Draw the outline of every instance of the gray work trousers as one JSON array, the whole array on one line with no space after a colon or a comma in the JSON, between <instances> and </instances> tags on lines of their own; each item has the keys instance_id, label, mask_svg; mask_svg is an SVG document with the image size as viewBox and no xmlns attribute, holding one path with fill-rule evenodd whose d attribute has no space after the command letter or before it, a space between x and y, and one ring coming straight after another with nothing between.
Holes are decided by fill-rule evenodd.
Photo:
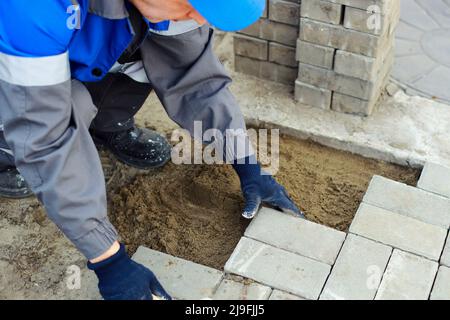
<instances>
[{"instance_id":1,"label":"gray work trousers","mask_svg":"<svg viewBox=\"0 0 450 320\"><path fill-rule=\"evenodd\" d=\"M207 25L183 34L172 36L150 34L139 48L147 80L139 82L134 88L120 91L117 87L126 82L132 87L130 80L109 75L102 83L85 85L76 80L70 80L60 84L47 87L22 87L0 80L0 119L3 124L5 141L14 155L14 163L45 207L50 218L89 260L103 254L117 238L117 233L107 217L105 184L99 157L89 132L91 122L99 130L113 131L119 129L115 124L122 122L129 126L129 121L142 105L149 92L153 88L164 106L169 116L182 127L193 133L194 121L201 121L204 130L214 128L224 131L228 129L245 129L245 123L237 103L228 88L231 81L213 51L213 31ZM126 99L127 92L134 95L134 99ZM111 79L117 79L116 87L110 84Z\"/></svg>"}]
</instances>

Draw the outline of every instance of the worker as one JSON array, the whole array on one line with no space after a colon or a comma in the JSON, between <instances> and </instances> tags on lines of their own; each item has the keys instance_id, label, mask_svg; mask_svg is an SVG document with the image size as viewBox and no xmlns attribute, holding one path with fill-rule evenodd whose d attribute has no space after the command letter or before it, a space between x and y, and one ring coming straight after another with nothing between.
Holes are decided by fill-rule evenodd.
<instances>
[{"instance_id":1,"label":"worker","mask_svg":"<svg viewBox=\"0 0 450 320\"><path fill-rule=\"evenodd\" d=\"M34 193L44 206L49 217L88 259L88 266L98 276L100 292L104 299L150 299L154 296L171 299L150 270L131 260L107 216L106 195L103 172L96 145L105 147L122 162L141 169L160 167L170 160L171 149L167 140L156 132L135 125L133 118L152 90L156 92L169 116L182 127L192 132L195 121L201 121L204 130L214 128L224 132L228 129L243 129L237 139L237 144L248 143L244 120L236 101L228 88L231 81L213 51L213 26L226 31L243 29L257 20L264 10L266 0L39 0L1 0L0 8L0 195L19 199ZM272 176L263 174L254 152L248 147L243 155L233 146L225 146L227 156L231 156L231 163L240 178L242 191L246 202L243 214L246 218L253 218L262 202L302 216L301 212L290 199L286 191Z\"/></svg>"}]
</instances>

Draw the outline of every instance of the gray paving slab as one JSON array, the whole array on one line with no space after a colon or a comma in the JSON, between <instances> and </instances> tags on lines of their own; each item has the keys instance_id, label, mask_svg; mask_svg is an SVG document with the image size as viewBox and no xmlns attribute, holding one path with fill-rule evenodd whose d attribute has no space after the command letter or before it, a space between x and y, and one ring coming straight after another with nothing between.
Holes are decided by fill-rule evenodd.
<instances>
[{"instance_id":1,"label":"gray paving slab","mask_svg":"<svg viewBox=\"0 0 450 320\"><path fill-rule=\"evenodd\" d=\"M424 32L421 30L404 22L400 21L396 31L396 39L404 39L411 40L417 42L419 42Z\"/></svg>"},{"instance_id":2,"label":"gray paving slab","mask_svg":"<svg viewBox=\"0 0 450 320\"><path fill-rule=\"evenodd\" d=\"M310 259L266 244L243 236L225 266L225 272L242 276L266 285L295 295L314 300L318 299L321 291L330 272L331 267L327 264Z\"/></svg>"},{"instance_id":3,"label":"gray paving slab","mask_svg":"<svg viewBox=\"0 0 450 320\"><path fill-rule=\"evenodd\" d=\"M447 238L447 240L443 253L441 257L440 263L443 265L450 267L450 233Z\"/></svg>"},{"instance_id":4,"label":"gray paving slab","mask_svg":"<svg viewBox=\"0 0 450 320\"><path fill-rule=\"evenodd\" d=\"M388 246L354 235L350 234L347 238L329 277L320 298L322 300L373 300L379 287L382 276L387 265L392 252L392 248Z\"/></svg>"},{"instance_id":5,"label":"gray paving slab","mask_svg":"<svg viewBox=\"0 0 450 320\"><path fill-rule=\"evenodd\" d=\"M433 30L439 27L439 24L428 14L428 10L426 10L415 0L401 0L401 19L411 25L415 25L419 26L423 30Z\"/></svg>"},{"instance_id":6,"label":"gray paving slab","mask_svg":"<svg viewBox=\"0 0 450 320\"><path fill-rule=\"evenodd\" d=\"M219 286L213 297L213 300L268 300L272 292L271 288L254 282L250 283L234 281L235 280L224 279Z\"/></svg>"},{"instance_id":7,"label":"gray paving slab","mask_svg":"<svg viewBox=\"0 0 450 320\"><path fill-rule=\"evenodd\" d=\"M449 20L450 9L447 3L443 0L416 0L419 5L427 10L427 14L441 27L450 28L450 18Z\"/></svg>"},{"instance_id":8,"label":"gray paving slab","mask_svg":"<svg viewBox=\"0 0 450 320\"><path fill-rule=\"evenodd\" d=\"M153 271L163 286L173 298L181 300L194 300L211 299L214 293L218 287L223 277L223 273L218 270L175 257L141 246L133 256L133 260L144 265Z\"/></svg>"},{"instance_id":9,"label":"gray paving slab","mask_svg":"<svg viewBox=\"0 0 450 320\"><path fill-rule=\"evenodd\" d=\"M428 300L438 268L438 263L426 259L412 254L395 249L392 255L376 296L375 300Z\"/></svg>"},{"instance_id":10,"label":"gray paving slab","mask_svg":"<svg viewBox=\"0 0 450 320\"><path fill-rule=\"evenodd\" d=\"M439 269L433 288L430 298L430 300L450 300L450 268L445 266L441 266Z\"/></svg>"},{"instance_id":11,"label":"gray paving slab","mask_svg":"<svg viewBox=\"0 0 450 320\"><path fill-rule=\"evenodd\" d=\"M450 224L450 199L404 184L378 176L374 176L370 183L369 187L363 199L365 203L380 207L390 211L402 214L422 221L428 223L443 227L448 228Z\"/></svg>"},{"instance_id":12,"label":"gray paving slab","mask_svg":"<svg viewBox=\"0 0 450 320\"><path fill-rule=\"evenodd\" d=\"M346 235L345 233L331 228L289 215L267 208L262 208L245 232L245 236L271 245L295 253L332 265L338 254Z\"/></svg>"},{"instance_id":13,"label":"gray paving slab","mask_svg":"<svg viewBox=\"0 0 450 320\"><path fill-rule=\"evenodd\" d=\"M450 198L450 168L445 167L435 163L427 162L424 167L417 185L421 189L441 195Z\"/></svg>"},{"instance_id":14,"label":"gray paving slab","mask_svg":"<svg viewBox=\"0 0 450 320\"><path fill-rule=\"evenodd\" d=\"M445 0L401 0L401 13L400 22L396 32L396 37L398 44L396 51L396 61L392 76L403 84L407 88L407 92L411 92L446 103L450 103L450 95L447 84L448 84L450 65L450 41L447 40L450 38L450 2ZM411 50L413 55L408 55L408 50ZM409 39L409 43L402 42Z\"/></svg>"},{"instance_id":15,"label":"gray paving slab","mask_svg":"<svg viewBox=\"0 0 450 320\"><path fill-rule=\"evenodd\" d=\"M420 221L415 219L364 203L362 203L359 208L355 217L350 227L350 232L385 244L394 247L437 261L439 260L447 237L447 229Z\"/></svg>"},{"instance_id":16,"label":"gray paving slab","mask_svg":"<svg viewBox=\"0 0 450 320\"><path fill-rule=\"evenodd\" d=\"M398 38L395 44L397 57L398 56L399 56L420 55L422 50L420 44L416 41Z\"/></svg>"},{"instance_id":17,"label":"gray paving slab","mask_svg":"<svg viewBox=\"0 0 450 320\"><path fill-rule=\"evenodd\" d=\"M305 300L305 299L298 296L293 295L283 291L277 290L273 290L273 291L269 299L270 300Z\"/></svg>"},{"instance_id":18,"label":"gray paving slab","mask_svg":"<svg viewBox=\"0 0 450 320\"><path fill-rule=\"evenodd\" d=\"M439 65L432 70L428 73L424 75L414 83L414 88L421 91L429 94L433 97L438 97L442 99L450 101L450 90L448 90L450 81L450 67ZM448 51L450 53L450 46ZM450 32L448 36L450 37Z\"/></svg>"}]
</instances>

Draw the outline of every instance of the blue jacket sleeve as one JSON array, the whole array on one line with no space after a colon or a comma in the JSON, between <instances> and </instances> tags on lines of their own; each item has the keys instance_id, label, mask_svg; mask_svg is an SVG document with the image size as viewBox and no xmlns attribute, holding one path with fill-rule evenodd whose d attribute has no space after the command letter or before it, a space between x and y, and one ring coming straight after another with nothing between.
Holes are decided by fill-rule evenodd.
<instances>
[{"instance_id":1,"label":"blue jacket sleeve","mask_svg":"<svg viewBox=\"0 0 450 320\"><path fill-rule=\"evenodd\" d=\"M79 19L79 12L75 12L74 1L68 0L41 0L37 1L23 0L0 0L0 52L11 55L29 57L37 57L50 56L60 54L66 51L74 33L76 26L76 20Z\"/></svg>"}]
</instances>

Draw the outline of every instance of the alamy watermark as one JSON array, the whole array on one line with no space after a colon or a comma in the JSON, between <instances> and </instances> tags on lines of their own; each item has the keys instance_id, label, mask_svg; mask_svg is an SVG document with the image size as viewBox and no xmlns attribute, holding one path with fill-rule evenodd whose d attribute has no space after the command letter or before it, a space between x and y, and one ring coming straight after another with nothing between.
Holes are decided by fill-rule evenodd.
<instances>
[{"instance_id":1,"label":"alamy watermark","mask_svg":"<svg viewBox=\"0 0 450 320\"><path fill-rule=\"evenodd\" d=\"M367 26L368 30L371 30L377 33L381 30L382 25L382 19L381 10L380 6L376 5L372 5L367 8L367 12L369 16L367 20Z\"/></svg>"},{"instance_id":2,"label":"alamy watermark","mask_svg":"<svg viewBox=\"0 0 450 320\"><path fill-rule=\"evenodd\" d=\"M70 265L66 270L66 276L65 281L66 279L66 285L67 289L72 290L77 290L81 289L81 268L76 265Z\"/></svg>"},{"instance_id":3,"label":"alamy watermark","mask_svg":"<svg viewBox=\"0 0 450 320\"><path fill-rule=\"evenodd\" d=\"M177 129L172 132L171 141L175 144L172 150L172 162L175 164L206 164L243 163L244 159L251 155L255 155L254 159L259 161L266 172L262 173L274 175L278 172L280 160L279 143L280 145L279 129L226 129L224 132L217 129L211 129L203 130L203 125L201 121L195 121L193 129L193 137L188 130L182 129Z\"/></svg>"},{"instance_id":4,"label":"alamy watermark","mask_svg":"<svg viewBox=\"0 0 450 320\"><path fill-rule=\"evenodd\" d=\"M80 29L81 29L81 12L79 4L75 4L73 5L68 6L66 11L69 16L66 21L66 25L69 30Z\"/></svg>"}]
</instances>

